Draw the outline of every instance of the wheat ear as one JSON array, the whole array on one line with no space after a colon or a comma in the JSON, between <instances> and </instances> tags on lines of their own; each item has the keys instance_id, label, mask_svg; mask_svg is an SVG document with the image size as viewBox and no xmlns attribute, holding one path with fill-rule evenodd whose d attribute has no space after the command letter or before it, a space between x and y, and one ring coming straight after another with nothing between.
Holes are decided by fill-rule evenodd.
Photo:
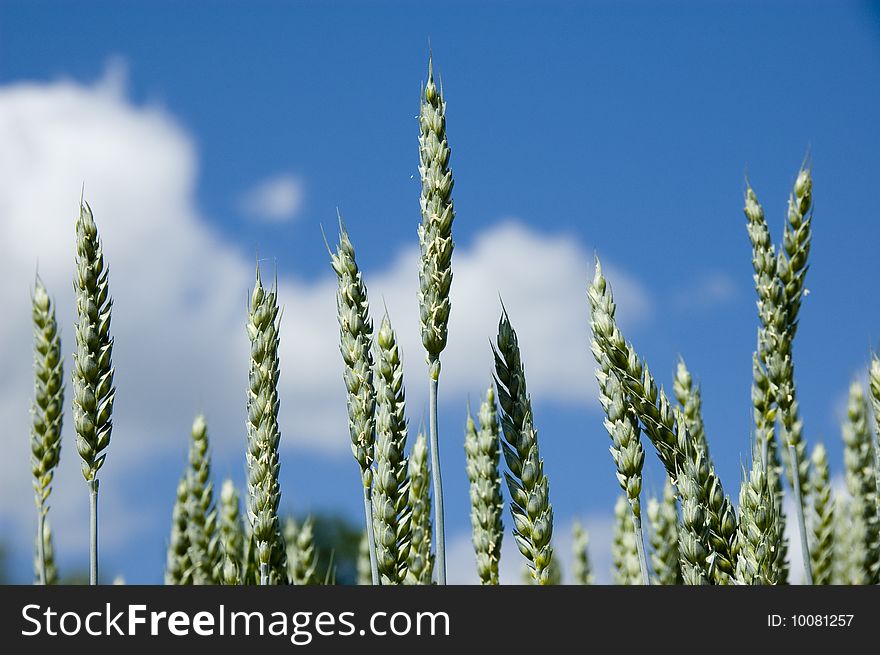
<instances>
[{"instance_id":1,"label":"wheat ear","mask_svg":"<svg viewBox=\"0 0 880 655\"><path fill-rule=\"evenodd\" d=\"M438 584L446 585L445 531L437 417L437 400L440 371L440 356L446 345L450 310L450 290L453 276L451 262L454 245L452 238L452 226L455 215L452 197L453 177L449 166L450 150L446 133L446 105L441 89L435 83L433 75L433 61L429 59L428 79L421 95L419 119L420 131L419 141L421 190L420 204L422 220L418 232L420 248L419 273L419 296L421 335L429 370L429 429L435 514L436 563Z\"/></svg>"},{"instance_id":2,"label":"wheat ear","mask_svg":"<svg viewBox=\"0 0 880 655\"><path fill-rule=\"evenodd\" d=\"M297 585L313 585L318 584L318 577L316 573L318 556L314 541L314 519L310 516L300 525L290 516L285 522L284 531L287 553L288 575L292 584Z\"/></svg>"},{"instance_id":3,"label":"wheat ear","mask_svg":"<svg viewBox=\"0 0 880 655\"><path fill-rule=\"evenodd\" d=\"M698 556L696 545L690 542L696 537L704 540L702 547L711 559L714 580L721 584L727 583L735 568L736 552L736 514L712 465L695 445L689 433L685 417L674 409L663 390L658 388L652 374L620 331L614 317L616 309L611 289L603 275L600 263L597 258L594 278L587 291L591 307L592 350L597 362L606 362L624 386L628 399L667 472L676 485L682 501L682 512L706 522L706 527L694 524L684 537L690 549L681 555ZM699 487L682 486L680 478L686 476Z\"/></svg>"},{"instance_id":4,"label":"wheat ear","mask_svg":"<svg viewBox=\"0 0 880 655\"><path fill-rule=\"evenodd\" d=\"M37 539L38 584L51 584L49 566L44 546L46 539L39 536L47 534L48 529L44 526L49 508L48 501L52 488L54 473L60 458L64 394L62 357L60 336L55 316L55 308L41 280L37 276L32 302L32 315L34 331L34 397L31 410L31 464L38 519Z\"/></svg>"},{"instance_id":5,"label":"wheat ear","mask_svg":"<svg viewBox=\"0 0 880 655\"><path fill-rule=\"evenodd\" d=\"M430 478L427 441L423 432L419 431L409 455L409 506L411 513L410 527L411 537L411 545L408 557L408 570L406 580L407 584L430 585L432 581L434 558L432 551L432 535L430 489Z\"/></svg>"},{"instance_id":6,"label":"wheat ear","mask_svg":"<svg viewBox=\"0 0 880 655\"><path fill-rule=\"evenodd\" d=\"M74 280L78 321L75 330L77 350L74 355L73 380L73 419L76 436L76 448L82 460L82 472L89 488L90 502L90 584L96 585L98 580L98 472L104 463L112 431L112 412L114 397L112 354L113 339L110 334L111 304L108 287L108 271L105 265L101 243L91 209L87 203L81 201L79 218L76 223L76 274Z\"/></svg>"},{"instance_id":7,"label":"wheat ear","mask_svg":"<svg viewBox=\"0 0 880 655\"><path fill-rule=\"evenodd\" d=\"M403 369L400 353L390 321L386 313L376 336L376 369L374 377L377 401L375 458L376 466L372 489L373 514L378 566L383 584L400 584L405 580L410 543L410 511L408 507L408 465L405 453L407 434Z\"/></svg>"},{"instance_id":8,"label":"wheat ear","mask_svg":"<svg viewBox=\"0 0 880 655\"><path fill-rule=\"evenodd\" d=\"M189 542L190 559L193 564L193 582L197 585L219 584L222 562L219 542L217 535L217 513L214 505L213 486L210 477L210 455L206 421L203 415L197 415L192 425L189 459L188 484L189 488L187 533Z\"/></svg>"},{"instance_id":9,"label":"wheat ear","mask_svg":"<svg viewBox=\"0 0 880 655\"><path fill-rule=\"evenodd\" d=\"M579 521L575 521L572 528L573 544L573 574L575 583L581 585L591 585L595 584L595 578L589 553L589 534Z\"/></svg>"},{"instance_id":10,"label":"wheat ear","mask_svg":"<svg viewBox=\"0 0 880 655\"><path fill-rule=\"evenodd\" d=\"M179 481L176 491L176 498L172 513L172 521L170 537L166 558L165 585L188 585L193 583L192 564L189 553L188 524L188 511L189 487L186 474Z\"/></svg>"},{"instance_id":11,"label":"wheat ear","mask_svg":"<svg viewBox=\"0 0 880 655\"><path fill-rule=\"evenodd\" d=\"M678 526L679 519L676 493L672 484L667 478L661 499L652 498L648 500L647 512L650 528L650 541L652 548L651 559L655 582L660 585L679 585L683 583L680 560Z\"/></svg>"},{"instance_id":12,"label":"wheat ear","mask_svg":"<svg viewBox=\"0 0 880 655\"><path fill-rule=\"evenodd\" d=\"M222 559L222 583L228 585L242 585L242 570L244 554L244 538L240 507L240 495L231 479L225 479L221 487L217 531Z\"/></svg>"},{"instance_id":13,"label":"wheat ear","mask_svg":"<svg viewBox=\"0 0 880 655\"><path fill-rule=\"evenodd\" d=\"M340 229L339 242L335 253L331 253L331 264L337 276L337 311L340 330L340 350L344 364L344 378L347 394L347 408L352 452L359 465L362 479L365 520L370 558L373 584L380 584L373 529L371 490L373 474L372 463L374 458L375 428L375 393L373 385L373 361L371 349L373 338L373 324L369 314L369 305L366 286L356 261L354 249L341 218L339 222Z\"/></svg>"},{"instance_id":14,"label":"wheat ear","mask_svg":"<svg viewBox=\"0 0 880 655\"><path fill-rule=\"evenodd\" d=\"M811 530L813 537L810 554L814 585L827 585L832 584L834 549L834 501L831 488L827 455L824 445L819 443L814 446L811 458L810 493L813 505L812 523Z\"/></svg>"},{"instance_id":15,"label":"wheat ear","mask_svg":"<svg viewBox=\"0 0 880 655\"><path fill-rule=\"evenodd\" d=\"M277 287L268 290L263 287L258 266L256 270L256 282L251 297L247 330L251 343L249 385L247 400L248 413L247 428L248 436L247 461L249 504L261 585L283 583L287 575L286 554L278 516L278 508L281 495L279 481L279 447L281 434L278 423L279 398L277 389L279 377Z\"/></svg>"},{"instance_id":16,"label":"wheat ear","mask_svg":"<svg viewBox=\"0 0 880 655\"><path fill-rule=\"evenodd\" d=\"M505 477L511 497L510 508L514 526L513 535L519 550L526 559L534 581L542 585L550 583L549 573L552 557L553 512L549 497L549 484L539 452L538 435L534 425L530 398L527 391L525 374L516 333L511 324L506 310L502 309L496 343L493 347L495 366L495 379L501 410L502 448L507 468Z\"/></svg>"},{"instance_id":17,"label":"wheat ear","mask_svg":"<svg viewBox=\"0 0 880 655\"><path fill-rule=\"evenodd\" d=\"M475 552L477 571L482 584L499 585L499 570L503 533L503 502L499 469L500 451L499 429L494 390L491 384L481 405L478 417L479 429L468 411L465 433L466 470L470 484L469 490L471 510L472 539Z\"/></svg>"},{"instance_id":18,"label":"wheat ear","mask_svg":"<svg viewBox=\"0 0 880 655\"><path fill-rule=\"evenodd\" d=\"M859 545L855 552L861 555L861 561L856 561L854 567L861 570L861 577L865 584L878 584L880 580L880 552L877 547L880 530L880 520L878 516L877 489L874 466L873 440L869 422L869 407L861 383L853 382L850 387L846 421L843 426L845 476L847 487L852 498L852 511L854 520L852 527L854 538Z\"/></svg>"},{"instance_id":19,"label":"wheat ear","mask_svg":"<svg viewBox=\"0 0 880 655\"><path fill-rule=\"evenodd\" d=\"M683 358L679 358L675 373L673 384L673 391L680 405L695 447L706 459L711 461L705 431L702 414L702 399L700 387L694 385L692 376L687 367Z\"/></svg>"},{"instance_id":20,"label":"wheat ear","mask_svg":"<svg viewBox=\"0 0 880 655\"><path fill-rule=\"evenodd\" d=\"M880 359L876 354L872 354L872 359L869 371L869 386L873 411L875 430L875 441L873 442L874 462L874 474L876 485L876 497L879 504L880 502ZM876 543L876 547L880 552L880 543ZM880 506L877 511L880 512Z\"/></svg>"}]
</instances>

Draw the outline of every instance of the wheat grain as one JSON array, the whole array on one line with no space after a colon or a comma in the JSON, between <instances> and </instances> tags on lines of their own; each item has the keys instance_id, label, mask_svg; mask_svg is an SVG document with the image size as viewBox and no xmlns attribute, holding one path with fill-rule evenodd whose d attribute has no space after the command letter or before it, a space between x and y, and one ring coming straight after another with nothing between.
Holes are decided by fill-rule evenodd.
<instances>
[{"instance_id":1,"label":"wheat grain","mask_svg":"<svg viewBox=\"0 0 880 655\"><path fill-rule=\"evenodd\" d=\"M256 558L259 564L261 584L280 584L286 580L287 573L286 554L278 516L278 508L281 494L278 477L280 468L279 455L280 431L278 423L279 396L277 390L279 375L278 344L278 312L276 286L269 290L263 287L257 266L255 286L251 296L247 329L251 344L249 384L247 402L248 412L247 429L248 435L247 458L248 488L250 500L248 505L256 549Z\"/></svg>"},{"instance_id":2,"label":"wheat grain","mask_svg":"<svg viewBox=\"0 0 880 655\"><path fill-rule=\"evenodd\" d=\"M595 578L589 553L589 534L579 521L575 521L572 528L573 534L573 574L575 583L582 585L591 585L595 584Z\"/></svg>"},{"instance_id":3,"label":"wheat grain","mask_svg":"<svg viewBox=\"0 0 880 655\"><path fill-rule=\"evenodd\" d=\"M661 585L679 585L683 583L679 550L678 521L679 521L676 492L671 482L667 478L661 499L649 498L647 512L650 528L650 541L652 548L651 559L655 583Z\"/></svg>"},{"instance_id":4,"label":"wheat grain","mask_svg":"<svg viewBox=\"0 0 880 655\"><path fill-rule=\"evenodd\" d=\"M213 484L210 479L210 456L206 422L203 415L198 415L192 423L188 478L189 493L187 511L188 518L187 527L190 560L193 565L193 582L197 585L219 584L221 569L223 562L217 532L217 515L213 498Z\"/></svg>"},{"instance_id":5,"label":"wheat grain","mask_svg":"<svg viewBox=\"0 0 880 655\"><path fill-rule=\"evenodd\" d=\"M344 378L347 394L347 409L352 452L360 467L363 486L364 508L373 584L379 583L372 522L371 492L375 436L375 392L373 386L373 361L371 349L373 338L373 324L369 314L369 305L366 286L356 261L354 249L340 216L339 225L340 229L339 242L335 253L331 253L331 264L337 276L337 312L340 329L340 349L345 367Z\"/></svg>"},{"instance_id":6,"label":"wheat grain","mask_svg":"<svg viewBox=\"0 0 880 655\"><path fill-rule=\"evenodd\" d=\"M811 458L810 494L813 503L812 526L812 541L810 554L814 585L825 585L832 584L834 549L834 503L829 478L829 471L825 447L820 443L814 446Z\"/></svg>"},{"instance_id":7,"label":"wheat grain","mask_svg":"<svg viewBox=\"0 0 880 655\"><path fill-rule=\"evenodd\" d=\"M441 89L434 82L432 57L429 61L428 79L421 95L419 119L420 131L419 141L421 190L420 203L422 220L418 232L420 248L419 273L419 296L421 336L429 369L429 430L435 514L436 564L438 584L446 585L445 537L443 496L439 450L437 400L440 369L440 356L446 345L450 310L450 290L453 277L451 263L453 251L452 226L455 215L451 192L454 184L452 173L449 167L450 150L446 133L446 105Z\"/></svg>"},{"instance_id":8,"label":"wheat grain","mask_svg":"<svg viewBox=\"0 0 880 655\"><path fill-rule=\"evenodd\" d=\"M847 487L852 498L853 533L861 560L855 560L853 566L861 570L860 577L864 580L864 584L878 584L880 580L880 554L877 547L880 529L880 519L878 515L877 490L874 467L873 439L869 423L869 407L861 383L853 382L850 387L846 421L843 426L845 476Z\"/></svg>"},{"instance_id":9,"label":"wheat grain","mask_svg":"<svg viewBox=\"0 0 880 655\"><path fill-rule=\"evenodd\" d=\"M472 538L475 554L477 571L482 584L499 585L499 567L503 534L503 502L499 469L500 452L499 429L494 390L491 384L481 404L478 417L479 429L468 411L465 433L466 470L470 485L469 490L471 513Z\"/></svg>"},{"instance_id":10,"label":"wheat grain","mask_svg":"<svg viewBox=\"0 0 880 655\"><path fill-rule=\"evenodd\" d=\"M496 345L492 346L495 363L495 378L501 410L502 448L507 467L505 477L511 496L510 510L514 526L513 535L519 550L526 559L535 581L540 584L549 584L549 569L552 559L553 512L549 497L549 484L539 452L537 431L534 426L531 403L526 386L526 380L516 333L509 320L507 312L503 309L499 324Z\"/></svg>"},{"instance_id":11,"label":"wheat grain","mask_svg":"<svg viewBox=\"0 0 880 655\"><path fill-rule=\"evenodd\" d=\"M411 544L408 559L406 583L410 584L429 585L432 581L434 558L432 551L432 535L430 489L430 476L428 462L428 447L424 433L420 430L409 454L409 508L411 512L410 528Z\"/></svg>"},{"instance_id":12,"label":"wheat grain","mask_svg":"<svg viewBox=\"0 0 880 655\"><path fill-rule=\"evenodd\" d=\"M64 394L61 342L55 315L55 308L41 280L37 276L32 302L32 315L34 331L34 397L31 409L31 465L38 518L37 537L38 583L51 585L48 556L44 549L45 539L39 538L49 530L44 525L49 508L48 503L55 471L60 458Z\"/></svg>"},{"instance_id":13,"label":"wheat grain","mask_svg":"<svg viewBox=\"0 0 880 655\"><path fill-rule=\"evenodd\" d=\"M112 354L113 339L110 334L111 304L108 287L108 272L104 262L101 242L91 210L87 203L81 201L79 218L76 223L76 274L74 280L78 320L75 331L77 351L74 355L73 380L73 419L76 436L76 449L82 460L82 472L88 486L90 495L90 584L98 584L98 530L97 526L98 484L97 473L104 464L112 430L112 412L114 397Z\"/></svg>"},{"instance_id":14,"label":"wheat grain","mask_svg":"<svg viewBox=\"0 0 880 655\"><path fill-rule=\"evenodd\" d=\"M176 492L176 499L172 514L172 523L169 544L166 557L165 585L185 585L192 584L192 565L189 554L189 543L187 527L188 521L188 511L189 487L185 474L179 481Z\"/></svg>"},{"instance_id":15,"label":"wheat grain","mask_svg":"<svg viewBox=\"0 0 880 655\"><path fill-rule=\"evenodd\" d=\"M399 584L404 581L410 544L410 511L408 507L408 466L405 454L407 427L405 416L405 395L402 363L394 332L387 314L383 317L376 339L376 368L374 376L377 402L376 417L375 472L372 489L373 516L378 566L383 584Z\"/></svg>"}]
</instances>

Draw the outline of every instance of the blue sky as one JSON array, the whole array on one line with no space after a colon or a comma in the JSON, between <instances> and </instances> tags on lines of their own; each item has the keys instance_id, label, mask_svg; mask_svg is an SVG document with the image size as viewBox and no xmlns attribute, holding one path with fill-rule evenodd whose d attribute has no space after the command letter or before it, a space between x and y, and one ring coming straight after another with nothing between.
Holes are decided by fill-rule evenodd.
<instances>
[{"instance_id":1,"label":"blue sky","mask_svg":"<svg viewBox=\"0 0 880 655\"><path fill-rule=\"evenodd\" d=\"M777 243L781 237L786 201L801 161L809 152L814 171L814 240L795 361L806 439L828 442L834 470L841 467L840 411L849 381L860 374L880 334L880 318L871 271L880 231L872 198L879 168L880 13L869 3L825 2L573 3L324 3L4 2L0 7L0 130L5 134L48 133L40 118L61 106L54 89L109 109L120 132L107 130L109 145L156 119L161 125L123 157L127 161L167 137L169 145L144 187L180 202L135 193L102 200L101 172L76 171L77 157L87 158L100 171L119 165L118 152L104 142L56 152L19 142L11 152L43 157L39 171L28 170L28 157L0 161L21 183L0 193L0 224L8 235L21 234L12 217L36 225L18 263L2 263L4 299L19 305L2 336L2 354L22 376L0 388L0 410L10 426L26 426L27 360L27 291L37 256L62 305L69 285L71 212L51 231L50 207L74 208L82 179L105 234L110 271L124 280L151 266L165 267L185 292L176 304L154 306L195 316L221 295L233 298L243 319L247 286L239 275L201 280L204 270L219 276L261 257L290 287L283 339L308 341L306 307L318 307L331 279L319 225L332 233L337 206L345 217L367 277L404 327L413 315L404 281L418 223L417 110L430 41L444 88L455 179L457 277L461 331L486 339L494 334L497 306L478 321L464 316L472 292L504 293L515 326L524 324L521 342L527 371L536 370L535 409L563 551L572 517L586 518L601 542L617 489L594 388L584 287L594 251L611 265L627 333L667 388L679 354L702 384L708 438L727 491L735 497L749 437L751 360L757 324L742 198L746 173L764 205ZM168 345L124 316L126 300L116 294L121 390L124 363L154 356L178 382L169 418L151 410L154 377L142 382L121 405L101 489L118 480L118 535L104 550L108 568L134 582L160 581L173 488L184 462L188 421L198 407L224 420L213 424L217 473L242 481L244 380L223 382L242 399L213 394L223 371L203 379L179 357L157 353ZM358 475L344 448L328 447L308 420L316 405L295 393L320 371L340 365L338 354L318 337L296 349L315 357L281 362L297 381L282 402L293 426L283 461L283 495L290 510L333 509L359 519ZM467 397L475 401L490 371L461 372L440 404L449 537L465 544L469 527L461 436ZM0 530L15 545L13 562L26 571L31 540L18 538L29 518L8 507L29 502L25 448L13 479L1 488ZM411 424L419 423L423 404L421 352L406 352ZM76 480L75 452L69 439L58 493L87 496ZM125 233L155 240L155 250L114 257L111 243L127 243ZM58 538L62 567L85 561L81 537ZM152 201L186 215L187 232L145 210ZM99 211L103 205L146 218L137 227ZM31 211L14 194L26 183L41 196ZM77 114L53 126L75 142ZM648 490L658 489L663 480L651 454ZM137 455L113 457L125 446L127 418ZM566 366L561 348L580 349L578 366ZM25 98L46 111L12 112ZM525 270L535 289L512 289ZM65 184L48 187L56 162ZM447 369L472 360L451 354ZM24 434L13 430L2 437L20 444ZM150 420L164 436L151 442ZM239 319L220 309L224 326ZM175 318L148 316L164 326Z\"/></svg>"}]
</instances>

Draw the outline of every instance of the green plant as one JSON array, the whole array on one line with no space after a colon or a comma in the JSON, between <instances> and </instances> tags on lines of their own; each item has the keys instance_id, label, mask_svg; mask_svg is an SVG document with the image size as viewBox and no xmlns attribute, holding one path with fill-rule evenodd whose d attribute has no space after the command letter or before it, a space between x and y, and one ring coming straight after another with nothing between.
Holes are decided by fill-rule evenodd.
<instances>
[{"instance_id":1,"label":"green plant","mask_svg":"<svg viewBox=\"0 0 880 655\"><path fill-rule=\"evenodd\" d=\"M492 346L495 364L495 378L501 409L502 447L507 469L505 477L511 497L510 509L514 527L513 535L519 550L526 559L534 580L539 584L550 584L549 569L552 559L553 512L549 497L549 484L539 452L537 431L534 426L531 403L526 386L526 380L516 333L511 324L506 310L502 309L496 343Z\"/></svg>"},{"instance_id":2,"label":"green plant","mask_svg":"<svg viewBox=\"0 0 880 655\"><path fill-rule=\"evenodd\" d=\"M412 584L429 585L432 581L434 557L431 551L432 545L432 534L430 492L430 476L428 462L428 447L424 433L420 430L410 452L409 459L409 508L411 513L410 526L411 544L408 558L406 583Z\"/></svg>"},{"instance_id":3,"label":"green plant","mask_svg":"<svg viewBox=\"0 0 880 655\"><path fill-rule=\"evenodd\" d=\"M318 584L318 577L316 572L317 564L317 552L314 542L314 521L310 516L300 525L292 517L288 517L285 523L284 531L287 553L288 575L292 584L297 585L313 585Z\"/></svg>"},{"instance_id":4,"label":"green plant","mask_svg":"<svg viewBox=\"0 0 880 655\"><path fill-rule=\"evenodd\" d=\"M186 474L180 478L176 491L176 498L172 513L172 524L166 558L165 585L179 585L192 584L193 578L187 526L188 522L188 512L189 486Z\"/></svg>"},{"instance_id":5,"label":"green plant","mask_svg":"<svg viewBox=\"0 0 880 655\"><path fill-rule=\"evenodd\" d=\"M405 414L405 395L402 363L395 335L387 314L383 317L376 339L376 369L374 378L377 398L375 459L376 467L372 490L373 515L378 567L383 584L401 584L406 578L408 556L411 544L410 525L411 512L408 506L408 466L405 452L407 433Z\"/></svg>"},{"instance_id":6,"label":"green plant","mask_svg":"<svg viewBox=\"0 0 880 655\"><path fill-rule=\"evenodd\" d=\"M222 560L222 582L228 585L241 584L243 560L244 556L244 536L240 511L240 495L231 479L225 479L221 487L217 530Z\"/></svg>"},{"instance_id":7,"label":"green plant","mask_svg":"<svg viewBox=\"0 0 880 655\"><path fill-rule=\"evenodd\" d=\"M679 358L673 382L673 389L686 421L686 424L695 448L700 452L705 459L711 462L702 415L702 396L699 386L694 386L692 377L683 358Z\"/></svg>"},{"instance_id":8,"label":"green plant","mask_svg":"<svg viewBox=\"0 0 880 655\"><path fill-rule=\"evenodd\" d=\"M429 424L435 515L436 561L438 585L446 585L445 531L437 414L438 385L441 367L440 356L447 342L452 274L451 262L454 245L452 238L452 225L455 215L451 192L454 182L449 166L450 150L446 133L446 105L441 89L435 83L433 75L433 61L429 59L428 79L422 93L419 117L420 133L419 140L421 191L420 203L422 220L418 232L421 256L419 262L419 300L422 343L426 351L429 370Z\"/></svg>"},{"instance_id":9,"label":"green plant","mask_svg":"<svg viewBox=\"0 0 880 655\"><path fill-rule=\"evenodd\" d=\"M356 581L358 585L373 585L372 577L371 554L366 530L365 530L359 543L359 547L357 560Z\"/></svg>"},{"instance_id":10,"label":"green plant","mask_svg":"<svg viewBox=\"0 0 880 655\"><path fill-rule=\"evenodd\" d=\"M574 559L573 570L574 580L576 584L585 585L591 585L595 584L595 575L594 577L589 551L589 534L579 521L575 521L573 525L573 551Z\"/></svg>"},{"instance_id":11,"label":"green plant","mask_svg":"<svg viewBox=\"0 0 880 655\"><path fill-rule=\"evenodd\" d=\"M90 584L96 585L98 580L98 472L104 463L112 431L112 413L115 390L113 383L112 349L113 340L110 334L111 306L108 285L108 272L104 262L101 242L91 209L87 203L81 201L79 218L76 223L76 273L74 279L78 320L75 331L77 351L74 355L73 380L73 419L76 436L76 449L82 460L82 472L88 486L90 498Z\"/></svg>"},{"instance_id":12,"label":"green plant","mask_svg":"<svg viewBox=\"0 0 880 655\"><path fill-rule=\"evenodd\" d=\"M613 578L615 585L641 585L643 582L633 523L631 517L631 512L626 494L624 493L618 497L614 507L614 526L612 548Z\"/></svg>"},{"instance_id":13,"label":"green plant","mask_svg":"<svg viewBox=\"0 0 880 655\"><path fill-rule=\"evenodd\" d=\"M665 585L678 585L683 583L679 550L678 524L679 520L676 494L672 483L667 479L664 486L662 498L650 498L647 507L647 512L650 528L650 542L652 547L651 560L656 584Z\"/></svg>"},{"instance_id":14,"label":"green plant","mask_svg":"<svg viewBox=\"0 0 880 655\"><path fill-rule=\"evenodd\" d=\"M281 493L278 479L280 467L279 455L280 433L278 422L279 397L278 392L279 367L278 350L279 341L278 326L277 285L268 290L263 287L258 266L256 270L256 280L250 303L247 330L251 343L249 385L247 398L248 418L247 471L248 475L249 507L252 517L252 528L261 585L285 583L287 575L286 553L278 516L278 509Z\"/></svg>"},{"instance_id":15,"label":"green plant","mask_svg":"<svg viewBox=\"0 0 880 655\"><path fill-rule=\"evenodd\" d=\"M834 551L834 501L831 490L826 450L822 443L814 445L811 457L810 494L813 503L812 526L812 541L810 554L814 585L825 585L832 584Z\"/></svg>"},{"instance_id":16,"label":"green plant","mask_svg":"<svg viewBox=\"0 0 880 655\"><path fill-rule=\"evenodd\" d=\"M366 287L356 261L354 249L344 225L340 217L339 224L340 229L339 242L335 253L331 253L331 263L337 277L337 311L340 330L340 349L345 367L344 378L347 394L347 409L352 452L360 467L362 481L366 529L371 566L373 584L379 584L379 576L374 539L371 494L375 440L375 393L373 385L373 361L371 349L373 338L373 324L369 314L369 306Z\"/></svg>"},{"instance_id":17,"label":"green plant","mask_svg":"<svg viewBox=\"0 0 880 655\"><path fill-rule=\"evenodd\" d=\"M34 566L34 576L36 584L49 585L54 585L58 584L58 572L55 562L53 541L51 528L47 518L40 522L40 527L42 531L42 539L40 539L40 534L36 535L34 542L35 547Z\"/></svg>"},{"instance_id":18,"label":"green plant","mask_svg":"<svg viewBox=\"0 0 880 655\"><path fill-rule=\"evenodd\" d=\"M469 490L471 511L472 539L475 551L477 571L482 584L498 585L499 581L499 567L503 534L503 502L499 469L500 451L499 429L494 389L490 384L478 413L479 429L468 411L465 433L466 470L470 484Z\"/></svg>"},{"instance_id":19,"label":"green plant","mask_svg":"<svg viewBox=\"0 0 880 655\"><path fill-rule=\"evenodd\" d=\"M743 481L740 494L740 521L738 531L738 540L740 548L736 572L736 580L739 584L754 585L771 585L780 583L780 570L777 565L778 559L777 552L783 540L780 523L778 519L779 509L776 504L774 491L770 485L765 465L761 459L763 446L760 441L755 441L752 467L747 479Z\"/></svg>"},{"instance_id":20,"label":"green plant","mask_svg":"<svg viewBox=\"0 0 880 655\"><path fill-rule=\"evenodd\" d=\"M37 277L32 298L32 315L34 331L34 397L31 409L31 465L38 518L37 543L37 579L40 584L52 584L53 573L50 569L45 543L51 543L49 528L45 526L49 508L48 501L52 488L54 473L60 458L64 394L62 357L60 336L55 316L55 308L41 280Z\"/></svg>"},{"instance_id":21,"label":"green plant","mask_svg":"<svg viewBox=\"0 0 880 655\"><path fill-rule=\"evenodd\" d=\"M189 542L190 559L193 564L193 582L198 585L219 584L222 564L221 552L217 534L217 516L213 496L213 484L210 479L210 456L206 422L204 416L200 414L194 420L191 431L191 441L189 457L188 485L189 489L187 534Z\"/></svg>"}]
</instances>

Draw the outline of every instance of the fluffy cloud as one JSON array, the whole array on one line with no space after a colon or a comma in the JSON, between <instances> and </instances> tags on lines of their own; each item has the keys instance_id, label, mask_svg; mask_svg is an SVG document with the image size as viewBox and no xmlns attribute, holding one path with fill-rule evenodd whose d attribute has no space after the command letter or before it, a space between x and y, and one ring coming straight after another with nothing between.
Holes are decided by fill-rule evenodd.
<instances>
[{"instance_id":1,"label":"fluffy cloud","mask_svg":"<svg viewBox=\"0 0 880 655\"><path fill-rule=\"evenodd\" d=\"M56 301L65 354L73 351L73 226L83 185L96 217L110 268L117 394L114 434L104 478L123 483L127 473L170 451L185 453L189 422L197 409L208 415L216 452L242 448L248 349L244 328L245 303L254 275L254 263L214 232L195 204L198 161L191 137L159 106L133 106L115 74L90 87L68 81L0 86L0 278L0 306L4 307L0 330L0 420L4 456L0 463L0 525L29 530L32 523L27 443L32 341L28 292L37 269ZM585 289L593 265L589 249L566 235L549 236L510 219L496 224L456 250L449 348L445 355L441 402L461 404L484 387L492 370L488 342L497 327L500 293L520 334L531 394L592 408L596 406L589 349ZM348 448L334 300L335 282L329 275L312 281L284 275L278 282L282 305L282 428L285 447L304 447L345 455ZM375 314L385 303L400 334L408 380L425 380L425 367L418 334L416 246L392 253L386 268L366 272ZM644 318L650 309L647 296L632 278L609 267L624 324ZM137 516L105 497L105 544L149 522L148 493ZM56 534L73 530L83 540L83 526L61 526L56 523L85 512L85 494L54 494ZM81 483L68 416L65 423L64 448L56 489L78 488ZM413 384L410 407L424 406L423 385Z\"/></svg>"},{"instance_id":2,"label":"fluffy cloud","mask_svg":"<svg viewBox=\"0 0 880 655\"><path fill-rule=\"evenodd\" d=\"M254 220L270 223L283 223L288 222L296 218L302 206L304 194L304 186L302 180L297 176L291 173L281 173L259 183L242 195L239 204L240 209L245 216Z\"/></svg>"}]
</instances>

